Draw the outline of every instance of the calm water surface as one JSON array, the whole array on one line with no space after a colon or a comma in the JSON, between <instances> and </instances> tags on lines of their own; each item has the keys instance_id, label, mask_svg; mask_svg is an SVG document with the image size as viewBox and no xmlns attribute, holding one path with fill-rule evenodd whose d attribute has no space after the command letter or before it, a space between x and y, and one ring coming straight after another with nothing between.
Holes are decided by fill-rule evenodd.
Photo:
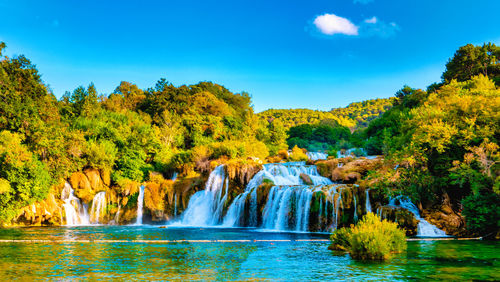
<instances>
[{"instance_id":1,"label":"calm water surface","mask_svg":"<svg viewBox=\"0 0 500 282\"><path fill-rule=\"evenodd\" d=\"M34 243L18 242L0 243L0 279L5 280L17 279L30 280L36 279L67 280L79 279L88 280L104 279L133 280L273 280L292 281L315 280L411 280L419 279L434 280L440 279L453 280L500 280L500 243L481 241L423 241L409 242L407 252L388 262L376 262L366 263L355 261L345 254L339 255L327 250L328 242L307 242L294 240L326 238L327 235L262 232L250 229L160 228L153 226L92 226L94 227L24 228L0 229L0 239L19 240L65 240L57 243ZM131 240L182 240L236 240L247 239L253 242L185 242L179 243L131 242ZM127 242L101 242L81 243L69 242L75 240L126 240ZM292 240L292 242L259 242L254 240Z\"/></svg>"}]
</instances>

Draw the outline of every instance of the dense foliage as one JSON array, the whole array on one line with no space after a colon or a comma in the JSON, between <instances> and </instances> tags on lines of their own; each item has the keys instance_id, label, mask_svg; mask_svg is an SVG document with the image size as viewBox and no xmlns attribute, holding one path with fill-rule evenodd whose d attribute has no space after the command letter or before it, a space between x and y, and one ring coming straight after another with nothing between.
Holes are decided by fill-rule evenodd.
<instances>
[{"instance_id":1,"label":"dense foliage","mask_svg":"<svg viewBox=\"0 0 500 282\"><path fill-rule=\"evenodd\" d=\"M147 179L151 170L170 176L175 171L186 174L196 170L201 172L209 170L211 160L256 158L263 160L271 153L275 154L279 149L286 149L286 128L278 121L270 122L259 120L253 112L249 95L245 93L234 94L222 86L209 82L201 82L195 85L175 87L164 79L159 80L155 87L144 90L129 82L122 82L111 95L100 95L93 84L67 92L59 102L42 81L36 68L24 55L13 58L2 57L0 64L0 161L0 222L8 221L14 217L19 208L45 198L51 186L59 183L73 172L88 168L95 168L110 172L113 185L118 187L129 180L141 182ZM0 52L6 46L2 42Z\"/></svg>"},{"instance_id":2,"label":"dense foliage","mask_svg":"<svg viewBox=\"0 0 500 282\"><path fill-rule=\"evenodd\" d=\"M335 231L330 237L331 243L330 249L346 251L355 259L370 260L385 260L391 258L394 254L403 252L406 248L406 238L404 230L399 229L396 223L385 220L381 220L378 216L372 213L368 213L356 225L349 228L342 228Z\"/></svg>"},{"instance_id":3,"label":"dense foliage","mask_svg":"<svg viewBox=\"0 0 500 282\"><path fill-rule=\"evenodd\" d=\"M406 194L428 206L451 197L452 205L459 210L463 209L468 228L478 234L485 234L499 228L498 211L500 204L491 193L499 193L500 169L500 155L498 149L500 134L500 91L492 80L482 74L467 78L461 77L462 82L453 79L428 92L406 86L396 93L397 100L394 107L372 122L365 131L364 145L369 154L385 154L390 163L401 168L372 172L369 177L374 184L390 193L401 193ZM471 199L489 199L488 204L478 210ZM485 224L480 218L484 214L498 215L491 218L491 224ZM456 54L452 61L458 59Z\"/></svg>"},{"instance_id":4,"label":"dense foliage","mask_svg":"<svg viewBox=\"0 0 500 282\"><path fill-rule=\"evenodd\" d=\"M392 103L394 102L395 98L388 98L384 99L373 99L360 102L354 102L343 108L335 108L329 111L322 111L306 109L270 109L257 114L262 120L271 120L280 119L286 128L290 128L296 126L304 124L317 124L324 120L332 120L339 125L351 128L352 129L362 127L366 127L368 123L392 107Z\"/></svg>"},{"instance_id":5,"label":"dense foliage","mask_svg":"<svg viewBox=\"0 0 500 282\"><path fill-rule=\"evenodd\" d=\"M442 76L444 82L448 83L455 79L458 81L465 81L469 79L473 76L481 74L490 78L498 84L500 84L500 48L494 44L490 43L486 43L481 46L475 46L472 44L468 44L459 48L448 62L446 65L446 69Z\"/></svg>"},{"instance_id":6,"label":"dense foliage","mask_svg":"<svg viewBox=\"0 0 500 282\"><path fill-rule=\"evenodd\" d=\"M182 176L208 172L214 164L234 159L257 161L307 160L304 149L311 151L330 151L330 155L338 149L363 148L370 155L385 154L385 165L371 169L362 180L373 188L381 189L384 195L405 194L424 207L448 203L465 216L468 229L477 234L487 234L499 230L500 159L499 148L500 130L500 90L497 86L499 74L499 48L492 44L480 46L467 45L460 48L448 63L441 83L431 85L426 91L405 86L392 98L368 100L326 112L303 109L289 110L270 110L254 115L249 94L232 92L220 85L205 81L192 85L175 86L161 78L153 88L141 89L131 82L123 82L109 95L100 94L93 84L67 92L59 101L43 82L35 66L24 56L9 58L1 55L6 44L0 43L0 170L0 222L6 222L15 217L20 208L45 198L50 189L75 172L93 168L110 174L113 189L126 189L127 183L146 181L153 171L169 178L176 171Z\"/></svg>"},{"instance_id":7,"label":"dense foliage","mask_svg":"<svg viewBox=\"0 0 500 282\"><path fill-rule=\"evenodd\" d=\"M341 149L347 149L351 146L349 142L351 135L349 128L340 125L334 120L323 120L317 124L304 124L292 127L289 129L287 142L290 148L297 146L301 148L305 148L309 151L327 151Z\"/></svg>"}]
</instances>

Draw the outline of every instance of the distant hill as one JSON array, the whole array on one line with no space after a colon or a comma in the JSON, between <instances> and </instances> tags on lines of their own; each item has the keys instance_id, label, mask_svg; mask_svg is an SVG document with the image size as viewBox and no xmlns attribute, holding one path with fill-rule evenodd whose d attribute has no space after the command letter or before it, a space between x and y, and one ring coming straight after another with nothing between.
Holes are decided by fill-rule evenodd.
<instances>
[{"instance_id":1,"label":"distant hill","mask_svg":"<svg viewBox=\"0 0 500 282\"><path fill-rule=\"evenodd\" d=\"M314 124L326 119L331 119L336 121L341 125L354 129L367 126L370 121L376 118L392 107L395 97L383 98L366 100L361 102L354 102L343 108L334 108L329 111L323 111L307 109L270 109L257 114L262 119L269 120L280 119L286 128L288 128L302 124Z\"/></svg>"}]
</instances>

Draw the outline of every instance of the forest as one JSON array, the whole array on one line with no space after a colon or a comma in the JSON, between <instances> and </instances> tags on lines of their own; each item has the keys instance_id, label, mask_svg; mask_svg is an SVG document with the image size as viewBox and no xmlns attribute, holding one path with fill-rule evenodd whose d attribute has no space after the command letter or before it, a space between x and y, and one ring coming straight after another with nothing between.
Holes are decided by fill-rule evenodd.
<instances>
[{"instance_id":1,"label":"forest","mask_svg":"<svg viewBox=\"0 0 500 282\"><path fill-rule=\"evenodd\" d=\"M500 225L500 48L491 43L476 46L468 44L459 48L447 63L441 80L424 90L404 85L392 98L369 100L326 111L302 109L280 110L272 109L254 114L249 93L233 93L221 85L210 82L176 86L162 78L152 87L143 90L131 82L122 81L112 93L100 93L92 83L67 92L58 100L33 63L22 55L10 58L1 54L7 44L0 43L0 224L11 225L23 207L46 199L48 194L76 172L94 168L109 176L110 187L122 195L131 183L142 183L159 174L168 179L177 172L181 179L207 173L220 163L236 162L240 164L278 162L285 158L303 160L305 151L324 151L334 159L338 150L357 148L360 155L384 155L384 163L365 172L357 183L392 195L403 194L426 208L445 203L465 217L468 232L484 235L498 233Z\"/></svg>"}]
</instances>

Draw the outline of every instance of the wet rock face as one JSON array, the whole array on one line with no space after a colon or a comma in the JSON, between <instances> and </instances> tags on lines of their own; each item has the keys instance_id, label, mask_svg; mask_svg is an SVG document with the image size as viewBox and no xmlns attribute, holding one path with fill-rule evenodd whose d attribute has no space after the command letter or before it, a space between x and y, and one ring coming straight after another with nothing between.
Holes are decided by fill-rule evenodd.
<instances>
[{"instance_id":1,"label":"wet rock face","mask_svg":"<svg viewBox=\"0 0 500 282\"><path fill-rule=\"evenodd\" d=\"M89 168L81 172L76 172L71 175L69 179L69 182L75 191L75 196L81 199L85 203L90 203L97 192L105 191L109 186L110 181L109 177L109 173L103 172L101 177L101 171L96 169Z\"/></svg>"},{"instance_id":2,"label":"wet rock face","mask_svg":"<svg viewBox=\"0 0 500 282\"><path fill-rule=\"evenodd\" d=\"M106 203L109 204L106 210L106 214L101 215L101 221L98 223L107 223L113 220L113 216L117 211L120 200L115 190L110 188L110 172L88 168L81 172L75 172L69 177L68 181L74 190L74 195L89 207L90 213L90 207L95 195L100 192L106 192ZM14 225L21 225L48 226L65 224L65 212L61 198L61 192L64 187L64 181L59 185L52 187L51 191L45 200L37 202L23 208L18 216L13 222Z\"/></svg>"},{"instance_id":3,"label":"wet rock face","mask_svg":"<svg viewBox=\"0 0 500 282\"><path fill-rule=\"evenodd\" d=\"M328 178L335 182L350 183L355 183L361 179L368 171L374 169L381 164L382 158L371 159L363 158L354 159L349 157L347 158L335 159L323 160L315 162L318 168L319 173L323 176Z\"/></svg>"},{"instance_id":4,"label":"wet rock face","mask_svg":"<svg viewBox=\"0 0 500 282\"><path fill-rule=\"evenodd\" d=\"M46 200L32 204L23 208L18 216L14 221L14 225L35 226L48 226L59 225L62 223L64 210L62 208L62 201L56 198L54 194L50 193Z\"/></svg>"},{"instance_id":5,"label":"wet rock face","mask_svg":"<svg viewBox=\"0 0 500 282\"><path fill-rule=\"evenodd\" d=\"M305 183L303 184L309 185L313 185L313 183L311 179L307 174L301 173L300 176L301 180Z\"/></svg>"},{"instance_id":6,"label":"wet rock face","mask_svg":"<svg viewBox=\"0 0 500 282\"><path fill-rule=\"evenodd\" d=\"M415 218L414 214L404 208L387 206L380 207L378 212L380 216L384 219L398 223L398 226L406 231L406 236L413 236L417 235L418 220Z\"/></svg>"},{"instance_id":7,"label":"wet rock face","mask_svg":"<svg viewBox=\"0 0 500 282\"><path fill-rule=\"evenodd\" d=\"M262 164L259 163L252 160L246 160L244 161L240 160L235 161L230 161L225 164L225 171L230 181L239 187L245 187L255 174L259 172L262 168Z\"/></svg>"},{"instance_id":8,"label":"wet rock face","mask_svg":"<svg viewBox=\"0 0 500 282\"><path fill-rule=\"evenodd\" d=\"M427 210L424 210L422 214L427 221L432 224L445 231L448 235L457 236L470 236L465 226L465 220L460 214L456 212L447 204L442 205L433 207Z\"/></svg>"}]
</instances>

